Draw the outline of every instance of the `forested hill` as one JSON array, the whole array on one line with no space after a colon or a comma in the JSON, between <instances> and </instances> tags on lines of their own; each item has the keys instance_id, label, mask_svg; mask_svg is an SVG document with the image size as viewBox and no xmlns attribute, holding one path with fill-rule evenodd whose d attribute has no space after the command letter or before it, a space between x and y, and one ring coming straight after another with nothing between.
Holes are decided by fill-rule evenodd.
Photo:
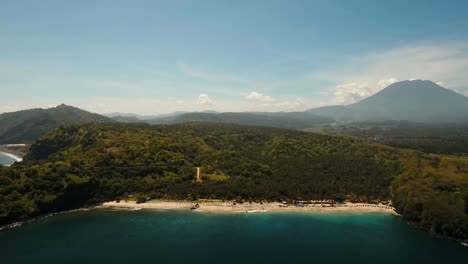
<instances>
[{"instance_id":1,"label":"forested hill","mask_svg":"<svg viewBox=\"0 0 468 264\"><path fill-rule=\"evenodd\" d=\"M464 158L428 155L413 151L396 149L355 139L278 129L221 124L197 123L188 123L179 125L101 124L61 127L41 139L31 147L31 151L24 161L11 167L0 167L0 225L37 215L125 197L130 194L139 194L143 197L202 198L257 200L332 198L338 200L347 199L365 201L384 199L392 199L397 209L406 219L413 221L434 232L457 238L466 239L468 235L468 160ZM198 184L194 181L195 167L201 167L203 182Z\"/></svg>"},{"instance_id":2,"label":"forested hill","mask_svg":"<svg viewBox=\"0 0 468 264\"><path fill-rule=\"evenodd\" d=\"M88 112L71 106L63 105L63 104L56 107L47 109L42 109L40 108L7 113L0 114L0 144L9 143L32 143L37 139L61 125L92 123L111 123L116 122L112 119L98 114Z\"/></svg>"}]
</instances>

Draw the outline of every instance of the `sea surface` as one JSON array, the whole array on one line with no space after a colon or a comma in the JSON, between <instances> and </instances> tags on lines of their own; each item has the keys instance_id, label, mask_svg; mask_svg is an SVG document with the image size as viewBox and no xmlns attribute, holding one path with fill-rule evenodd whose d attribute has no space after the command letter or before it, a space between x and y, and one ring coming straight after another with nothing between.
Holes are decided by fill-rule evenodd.
<instances>
[{"instance_id":1,"label":"sea surface","mask_svg":"<svg viewBox=\"0 0 468 264\"><path fill-rule=\"evenodd\" d=\"M8 156L0 152L0 165L8 166L12 164L16 161L15 159Z\"/></svg>"},{"instance_id":2,"label":"sea surface","mask_svg":"<svg viewBox=\"0 0 468 264\"><path fill-rule=\"evenodd\" d=\"M64 214L18 228L0 232L0 263L78 263L82 264L103 263L291 263L413 263L468 263L468 248L452 242L436 239L425 233L408 226L396 216L380 213L358 214L325 214L287 213L224 214L146 210L134 211L116 211L99 209Z\"/></svg>"}]
</instances>

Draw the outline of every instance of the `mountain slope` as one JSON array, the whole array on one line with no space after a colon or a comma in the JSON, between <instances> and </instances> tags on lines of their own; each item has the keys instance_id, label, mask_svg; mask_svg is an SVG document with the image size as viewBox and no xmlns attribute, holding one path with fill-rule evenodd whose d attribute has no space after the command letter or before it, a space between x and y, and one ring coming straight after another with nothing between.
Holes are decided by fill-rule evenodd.
<instances>
[{"instance_id":1,"label":"mountain slope","mask_svg":"<svg viewBox=\"0 0 468 264\"><path fill-rule=\"evenodd\" d=\"M325 107L309 110L308 112L333 118L338 121L346 122L361 121L407 120L408 121L433 123L464 122L468 122L468 98L462 95L440 86L430 81L422 80L417 80L413 81L405 81L394 83L381 91L359 102L345 106L339 106Z\"/></svg>"},{"instance_id":2,"label":"mountain slope","mask_svg":"<svg viewBox=\"0 0 468 264\"><path fill-rule=\"evenodd\" d=\"M40 109L40 108L0 114L0 143L31 143L40 137L61 125L92 123L111 123L116 121L98 114L92 113L71 106L63 105L63 104L54 108L44 109Z\"/></svg>"}]
</instances>

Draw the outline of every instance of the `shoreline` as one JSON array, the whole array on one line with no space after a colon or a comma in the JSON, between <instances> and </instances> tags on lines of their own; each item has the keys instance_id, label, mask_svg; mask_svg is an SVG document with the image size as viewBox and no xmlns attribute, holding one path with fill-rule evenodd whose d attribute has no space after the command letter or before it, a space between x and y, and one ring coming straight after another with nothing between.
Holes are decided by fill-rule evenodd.
<instances>
[{"instance_id":1,"label":"shoreline","mask_svg":"<svg viewBox=\"0 0 468 264\"><path fill-rule=\"evenodd\" d=\"M136 201L115 201L105 202L101 204L87 206L80 208L47 214L22 221L15 222L4 226L0 226L0 232L20 227L24 225L43 221L51 217L81 211L87 211L97 209L110 209L126 211L136 211L144 209L152 210L173 211L190 211L204 213L248 214L249 213L299 213L322 214L353 214L382 213L400 216L393 207L386 205L379 204L353 203L344 203L337 206L328 206L324 207L318 206L299 206L291 205L287 207L283 207L281 203L277 202L257 203L246 203L233 205L232 202L198 202L200 208L192 209L197 202L191 201L163 200L165 201L151 201L144 203L137 204ZM411 222L403 221L409 226L428 233L432 236L439 239L451 241L468 248L468 241L439 235L430 232Z\"/></svg>"},{"instance_id":2,"label":"shoreline","mask_svg":"<svg viewBox=\"0 0 468 264\"><path fill-rule=\"evenodd\" d=\"M81 211L86 211L96 209L110 209L131 211L135 211L143 209L156 210L179 211L189 211L207 213L221 213L234 214L257 213L322 213L326 214L331 213L371 213L376 212L392 214L399 216L396 212L393 207L387 206L383 208L377 205L373 208L372 204L365 204L361 203L357 204L347 203L340 206L328 207L315 206L301 207L292 205L287 207L279 207L283 204L277 202L257 203L246 203L233 205L233 201L227 202L198 202L200 207L196 209L191 208L198 203L195 201L171 200L162 200L160 201L151 201L144 203L137 204L136 201L115 201L105 202L101 204L86 206L85 207L47 214L22 221L18 221L7 225L0 226L0 232L20 227L24 225L43 221L51 217Z\"/></svg>"},{"instance_id":3,"label":"shoreline","mask_svg":"<svg viewBox=\"0 0 468 264\"><path fill-rule=\"evenodd\" d=\"M106 202L96 208L104 208L121 209L134 210L145 209L168 210L188 211L214 213L301 213L299 212L308 213L370 213L377 212L398 215L392 206L382 205L358 203L354 204L350 203L339 204L334 206L323 206L319 205L311 206L300 206L290 205L286 207L282 204L277 202L259 203L233 203L233 201L203 202L205 201L176 201L158 200L138 204L134 201L116 201ZM196 203L200 206L195 208Z\"/></svg>"},{"instance_id":4,"label":"shoreline","mask_svg":"<svg viewBox=\"0 0 468 264\"><path fill-rule=\"evenodd\" d=\"M13 159L17 162L21 162L23 159L23 158L14 154L3 151L5 150L0 150L0 154L2 154L9 157Z\"/></svg>"},{"instance_id":5,"label":"shoreline","mask_svg":"<svg viewBox=\"0 0 468 264\"><path fill-rule=\"evenodd\" d=\"M87 211L97 207L96 206L92 206L90 207L85 207L76 209L72 209L53 213L49 213L44 215L39 216L28 219L27 220L19 221L9 224L1 226L0 227L0 232L20 227L26 224L30 224L43 221L51 217L80 211Z\"/></svg>"},{"instance_id":6,"label":"shoreline","mask_svg":"<svg viewBox=\"0 0 468 264\"><path fill-rule=\"evenodd\" d=\"M17 149L13 149L7 144L1 144L0 147L0 153L13 159L17 162L19 162L23 161L23 157L26 155L25 151L24 151Z\"/></svg>"}]
</instances>

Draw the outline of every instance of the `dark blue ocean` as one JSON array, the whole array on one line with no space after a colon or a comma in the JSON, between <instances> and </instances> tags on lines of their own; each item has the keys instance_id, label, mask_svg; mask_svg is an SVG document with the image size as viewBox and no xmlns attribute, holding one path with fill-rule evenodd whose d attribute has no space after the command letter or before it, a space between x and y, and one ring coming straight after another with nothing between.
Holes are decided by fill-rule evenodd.
<instances>
[{"instance_id":1,"label":"dark blue ocean","mask_svg":"<svg viewBox=\"0 0 468 264\"><path fill-rule=\"evenodd\" d=\"M310 214L302 213L219 214L195 212L154 211L148 210L130 211L91 210L65 214L0 233L0 263L78 263L82 264L101 263L280 263L423 263L468 263L468 248L449 241L440 240L407 225L396 216L378 213L366 214Z\"/></svg>"}]
</instances>

